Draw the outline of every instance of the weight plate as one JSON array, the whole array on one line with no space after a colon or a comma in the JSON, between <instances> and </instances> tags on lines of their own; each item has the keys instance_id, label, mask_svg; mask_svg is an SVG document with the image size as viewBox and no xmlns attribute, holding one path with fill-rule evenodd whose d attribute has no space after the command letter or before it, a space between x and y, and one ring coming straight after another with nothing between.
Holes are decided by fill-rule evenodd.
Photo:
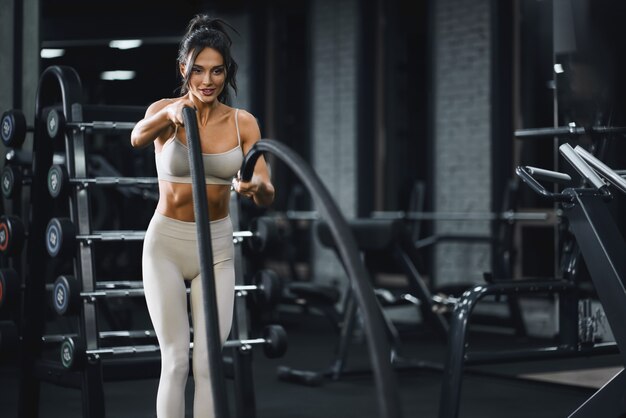
<instances>
[{"instance_id":1,"label":"weight plate","mask_svg":"<svg viewBox=\"0 0 626 418\"><path fill-rule=\"evenodd\" d=\"M47 184L48 190L50 195L54 198L59 197L63 191L64 185L65 174L62 167L57 165L52 165L48 171Z\"/></svg>"},{"instance_id":2,"label":"weight plate","mask_svg":"<svg viewBox=\"0 0 626 418\"><path fill-rule=\"evenodd\" d=\"M51 139L56 139L59 132L59 126L61 117L59 113L56 109L52 109L47 113L46 124L46 130L48 134Z\"/></svg>"},{"instance_id":3,"label":"weight plate","mask_svg":"<svg viewBox=\"0 0 626 418\"><path fill-rule=\"evenodd\" d=\"M75 346L74 342L72 338L67 338L62 342L60 351L61 355L61 362L64 367L70 369L74 368L75 362L74 363L75 351Z\"/></svg>"},{"instance_id":4,"label":"weight plate","mask_svg":"<svg viewBox=\"0 0 626 418\"><path fill-rule=\"evenodd\" d=\"M65 281L61 280L62 276L55 282L53 290L53 305L55 310L59 315L63 315L66 313L69 303L69 297L68 292L69 290L68 285Z\"/></svg>"},{"instance_id":5,"label":"weight plate","mask_svg":"<svg viewBox=\"0 0 626 418\"><path fill-rule=\"evenodd\" d=\"M267 269L262 269L254 276L254 282L258 288L255 296L262 306L267 307L271 307L277 303L282 295L282 283L279 277L273 270Z\"/></svg>"},{"instance_id":6,"label":"weight plate","mask_svg":"<svg viewBox=\"0 0 626 418\"><path fill-rule=\"evenodd\" d=\"M21 252L25 238L24 226L19 218L15 216L2 216L0 219L0 252L1 252L7 255L13 255L18 254Z\"/></svg>"},{"instance_id":7,"label":"weight plate","mask_svg":"<svg viewBox=\"0 0 626 418\"><path fill-rule=\"evenodd\" d=\"M46 248L50 256L57 257L61 251L62 241L62 232L60 224L57 218L53 218L49 223L46 230Z\"/></svg>"},{"instance_id":8,"label":"weight plate","mask_svg":"<svg viewBox=\"0 0 626 418\"><path fill-rule=\"evenodd\" d=\"M5 166L2 171L1 182L2 193L4 197L8 199L12 197L15 183L15 179L14 172L9 166Z\"/></svg>"},{"instance_id":9,"label":"weight plate","mask_svg":"<svg viewBox=\"0 0 626 418\"><path fill-rule=\"evenodd\" d=\"M2 117L1 132L1 136L2 140L5 145L9 146L14 129L14 124L12 118L6 111Z\"/></svg>"},{"instance_id":10,"label":"weight plate","mask_svg":"<svg viewBox=\"0 0 626 418\"><path fill-rule=\"evenodd\" d=\"M7 222L7 218L3 217L0 220L0 252L6 252L9 247L10 237L9 228Z\"/></svg>"},{"instance_id":11,"label":"weight plate","mask_svg":"<svg viewBox=\"0 0 626 418\"><path fill-rule=\"evenodd\" d=\"M25 118L22 112L16 109L12 109L12 110L4 112L2 118L0 136L5 146L10 147L20 147L24 141L27 128Z\"/></svg>"},{"instance_id":12,"label":"weight plate","mask_svg":"<svg viewBox=\"0 0 626 418\"><path fill-rule=\"evenodd\" d=\"M263 338L267 341L263 346L264 352L267 358L278 358L283 356L287 349L287 335L283 327L279 325L270 325L265 328L263 335Z\"/></svg>"}]
</instances>

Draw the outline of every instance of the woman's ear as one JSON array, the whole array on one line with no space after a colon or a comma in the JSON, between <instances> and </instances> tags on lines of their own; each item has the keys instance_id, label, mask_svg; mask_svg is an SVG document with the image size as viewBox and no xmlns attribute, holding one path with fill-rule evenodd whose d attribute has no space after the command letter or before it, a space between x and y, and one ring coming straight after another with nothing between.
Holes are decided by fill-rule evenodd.
<instances>
[{"instance_id":1,"label":"woman's ear","mask_svg":"<svg viewBox=\"0 0 626 418\"><path fill-rule=\"evenodd\" d=\"M183 79L185 78L186 74L186 68L185 64L180 63L179 66L179 70Z\"/></svg>"}]
</instances>

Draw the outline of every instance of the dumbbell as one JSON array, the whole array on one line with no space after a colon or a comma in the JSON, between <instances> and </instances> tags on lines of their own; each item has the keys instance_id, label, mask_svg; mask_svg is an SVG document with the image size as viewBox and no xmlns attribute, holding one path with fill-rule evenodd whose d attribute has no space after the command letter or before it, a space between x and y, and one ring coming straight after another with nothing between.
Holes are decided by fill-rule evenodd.
<instances>
[{"instance_id":1,"label":"dumbbell","mask_svg":"<svg viewBox=\"0 0 626 418\"><path fill-rule=\"evenodd\" d=\"M55 281L52 287L52 306L55 312L59 315L71 315L79 313L82 299L88 299L94 301L99 298L115 298L144 296L143 283L140 281L131 281L98 283L94 292L80 292L80 285L76 277L67 275L60 275Z\"/></svg>"},{"instance_id":2,"label":"dumbbell","mask_svg":"<svg viewBox=\"0 0 626 418\"><path fill-rule=\"evenodd\" d=\"M75 249L76 241L143 241L145 235L145 231L95 231L90 234L77 235L75 226L69 218L52 218L49 222L46 229L46 248L50 256L55 257L61 257L72 253ZM246 238L261 239L265 238L251 231L235 231L233 234L233 240L237 243Z\"/></svg>"},{"instance_id":3,"label":"dumbbell","mask_svg":"<svg viewBox=\"0 0 626 418\"><path fill-rule=\"evenodd\" d=\"M128 282L113 282L96 284L96 290L92 292L80 292L80 286L78 281L74 276L62 275L56 279L52 288L52 307L58 315L73 315L79 313L82 299L89 299L93 301L99 298L144 297L143 281ZM264 307L270 307L278 301L282 293L282 284L279 277L272 270L261 270L253 277L254 285L236 285L235 290L239 296L245 296L248 292L253 291L257 302Z\"/></svg>"},{"instance_id":4,"label":"dumbbell","mask_svg":"<svg viewBox=\"0 0 626 418\"><path fill-rule=\"evenodd\" d=\"M0 268L0 311L13 311L18 305L25 287L25 285L20 278L16 270L12 268ZM51 292L53 289L53 284L46 284L45 287L47 292Z\"/></svg>"},{"instance_id":5,"label":"dumbbell","mask_svg":"<svg viewBox=\"0 0 626 418\"><path fill-rule=\"evenodd\" d=\"M265 250L269 243L278 241L284 233L283 229L274 217L260 217L252 219L250 223L250 230L254 231L252 238L247 241L247 245L253 253L260 253Z\"/></svg>"},{"instance_id":6,"label":"dumbbell","mask_svg":"<svg viewBox=\"0 0 626 418\"><path fill-rule=\"evenodd\" d=\"M90 184L118 186L129 186L152 185L158 184L158 180L153 177L107 177L85 178L70 178L66 168L61 165L52 165L48 171L47 180L47 185L49 193L54 199L60 196L65 196L71 184L81 185L82 187L86 187Z\"/></svg>"},{"instance_id":7,"label":"dumbbell","mask_svg":"<svg viewBox=\"0 0 626 418\"><path fill-rule=\"evenodd\" d=\"M4 268L0 270L0 310L7 310L15 306L19 297L21 285L18 273L13 268Z\"/></svg>"},{"instance_id":8,"label":"dumbbell","mask_svg":"<svg viewBox=\"0 0 626 418\"><path fill-rule=\"evenodd\" d=\"M26 132L32 132L33 130L32 126L27 126L24 115L19 109L12 109L4 112L2 115L0 134L2 141L6 147L17 148L21 147L25 139Z\"/></svg>"},{"instance_id":9,"label":"dumbbell","mask_svg":"<svg viewBox=\"0 0 626 418\"><path fill-rule=\"evenodd\" d=\"M253 291L253 297L255 302L262 308L268 308L273 306L281 299L283 288L282 281L278 275L272 269L261 269L252 278L253 285L241 285L235 286L235 290L243 297L249 291Z\"/></svg>"},{"instance_id":10,"label":"dumbbell","mask_svg":"<svg viewBox=\"0 0 626 418\"><path fill-rule=\"evenodd\" d=\"M53 108L48 110L46 117L46 128L48 135L51 139L56 139L69 128L73 128L83 131L116 131L120 130L125 131L130 131L135 127L135 122L96 121L90 122L66 122L63 114Z\"/></svg>"},{"instance_id":11,"label":"dumbbell","mask_svg":"<svg viewBox=\"0 0 626 418\"><path fill-rule=\"evenodd\" d=\"M136 340L141 339L153 340L157 338L154 330L132 330L128 331L101 331L97 334L100 341L105 340L128 339ZM47 335L43 335L41 339L44 344L55 344L61 343L68 338L77 338L78 334L70 334L66 335L60 334L51 334Z\"/></svg>"},{"instance_id":12,"label":"dumbbell","mask_svg":"<svg viewBox=\"0 0 626 418\"><path fill-rule=\"evenodd\" d=\"M18 254L22 251L26 235L24 226L22 222L18 217L10 215L5 215L0 217L0 253L7 255L14 255Z\"/></svg>"},{"instance_id":13,"label":"dumbbell","mask_svg":"<svg viewBox=\"0 0 626 418\"><path fill-rule=\"evenodd\" d=\"M142 241L145 236L145 231L95 231L91 234L77 235L74 223L68 218L52 218L49 222L46 229L46 248L50 256L55 257L61 257L72 253L75 249L77 241Z\"/></svg>"},{"instance_id":14,"label":"dumbbell","mask_svg":"<svg viewBox=\"0 0 626 418\"><path fill-rule=\"evenodd\" d=\"M60 348L61 363L66 369L77 370L82 369L88 360L94 360L102 358L109 358L121 355L133 355L159 352L161 348L157 345L121 346L86 350L84 342L80 339L71 337L67 337L62 342ZM249 349L253 346L262 344L265 355L269 358L277 358L283 356L287 349L287 336L283 327L279 325L270 325L264 329L262 338L242 340L230 340L225 342L224 347L244 349ZM193 349L193 343L190 343L190 349Z\"/></svg>"},{"instance_id":15,"label":"dumbbell","mask_svg":"<svg viewBox=\"0 0 626 418\"><path fill-rule=\"evenodd\" d=\"M31 176L24 176L22 168L11 165L5 165L0 176L2 194L5 198L10 199L19 194L22 185L31 184L32 180Z\"/></svg>"},{"instance_id":16,"label":"dumbbell","mask_svg":"<svg viewBox=\"0 0 626 418\"><path fill-rule=\"evenodd\" d=\"M283 327L279 325L269 325L264 328L263 333L261 338L242 340L231 340L225 342L224 347L244 349L245 350L250 348L255 345L262 345L265 356L270 359L282 357L287 350L288 346L287 334Z\"/></svg>"}]
</instances>

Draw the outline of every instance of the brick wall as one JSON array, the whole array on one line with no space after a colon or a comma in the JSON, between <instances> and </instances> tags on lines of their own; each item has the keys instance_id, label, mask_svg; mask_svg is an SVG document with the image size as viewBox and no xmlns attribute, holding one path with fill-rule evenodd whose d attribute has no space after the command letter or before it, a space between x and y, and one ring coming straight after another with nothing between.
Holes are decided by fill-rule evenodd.
<instances>
[{"instance_id":1,"label":"brick wall","mask_svg":"<svg viewBox=\"0 0 626 418\"><path fill-rule=\"evenodd\" d=\"M356 215L357 168L356 137L356 74L358 19L358 5L356 0L320 0L311 3L312 75L311 119L312 129L312 164L347 219ZM316 280L328 281L339 275L343 281L343 273L334 253L315 244L314 249L314 266Z\"/></svg>"},{"instance_id":2,"label":"brick wall","mask_svg":"<svg viewBox=\"0 0 626 418\"><path fill-rule=\"evenodd\" d=\"M434 3L434 47L433 51L434 111L434 206L436 211L447 212L487 212L491 210L490 93L490 0L439 0ZM435 279L438 285L459 282L480 281L483 271L490 271L490 247L485 244L450 243L439 245L435 252ZM438 222L435 227L436 233L489 234L489 222Z\"/></svg>"},{"instance_id":3,"label":"brick wall","mask_svg":"<svg viewBox=\"0 0 626 418\"><path fill-rule=\"evenodd\" d=\"M251 102L250 97L250 82L251 72L254 71L251 67L250 56L250 48L254 40L251 39L250 23L250 19L247 15L241 14L231 15L226 17L226 21L233 25L240 34L233 36L233 44L232 53L238 65L237 82L238 92L236 96L231 93L232 101L233 106L250 111Z\"/></svg>"}]
</instances>

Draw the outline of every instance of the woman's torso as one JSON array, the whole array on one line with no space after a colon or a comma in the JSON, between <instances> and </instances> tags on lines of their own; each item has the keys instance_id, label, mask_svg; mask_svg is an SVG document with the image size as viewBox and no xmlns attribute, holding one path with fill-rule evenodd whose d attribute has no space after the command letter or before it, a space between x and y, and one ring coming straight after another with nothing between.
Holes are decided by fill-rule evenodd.
<instances>
[{"instance_id":1,"label":"woman's torso","mask_svg":"<svg viewBox=\"0 0 626 418\"><path fill-rule=\"evenodd\" d=\"M231 181L241 164L243 154L236 109L221 104L206 125L198 124L201 150L205 167L206 194L211 221L228 217ZM155 141L155 149L159 179L159 190L160 196L157 208L158 212L168 217L185 221L195 220L194 212L192 186L190 178L186 132L183 127L178 127L170 138Z\"/></svg>"}]
</instances>

